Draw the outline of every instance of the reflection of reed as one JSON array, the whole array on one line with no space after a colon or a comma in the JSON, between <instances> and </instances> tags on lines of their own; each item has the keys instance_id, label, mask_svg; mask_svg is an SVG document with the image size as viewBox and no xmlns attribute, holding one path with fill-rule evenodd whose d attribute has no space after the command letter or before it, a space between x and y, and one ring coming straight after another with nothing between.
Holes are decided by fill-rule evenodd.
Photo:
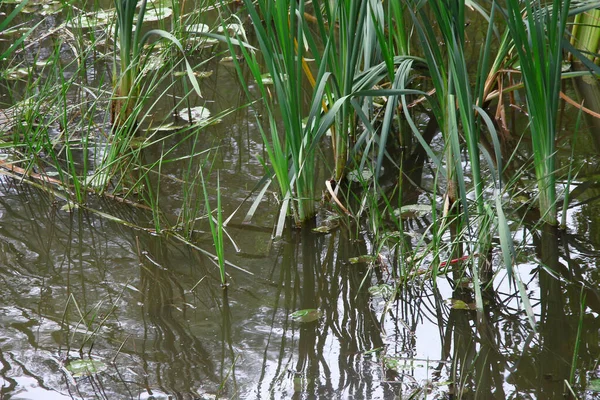
<instances>
[{"instance_id":1,"label":"reflection of reed","mask_svg":"<svg viewBox=\"0 0 600 400\"><path fill-rule=\"evenodd\" d=\"M227 285L221 289L222 294L221 301L221 357L220 361L221 365L220 372L220 380L221 384L219 388L219 394L223 393L228 386L226 382L231 381L233 385L231 385L233 393L237 392L236 365L237 357L235 353L232 332L231 310L229 305L228 290Z\"/></svg>"},{"instance_id":2,"label":"reflection of reed","mask_svg":"<svg viewBox=\"0 0 600 400\"><path fill-rule=\"evenodd\" d=\"M145 322L143 346L144 350L144 370L149 375L156 374L156 383L167 393L174 393L179 398L188 393L193 393L197 388L191 386L207 379L214 383L220 383L212 360L213 356L206 350L201 340L194 335L189 325L185 324L188 312L185 291L174 273L155 262L149 261L151 256L159 260L168 260L168 251L160 241L151 241L148 257L144 257L140 270L140 290L142 294L141 304L143 316ZM175 307L176 301L182 310L178 311ZM150 370L156 368L154 372Z\"/></svg>"},{"instance_id":3,"label":"reflection of reed","mask_svg":"<svg viewBox=\"0 0 600 400\"><path fill-rule=\"evenodd\" d=\"M13 378L8 375L12 368L11 363L5 359L4 352L0 348L0 363L2 367L0 369L0 377L2 380L2 386L0 389L0 399L4 399L7 394L9 394L15 390L17 386L17 381Z\"/></svg>"},{"instance_id":4,"label":"reflection of reed","mask_svg":"<svg viewBox=\"0 0 600 400\"><path fill-rule=\"evenodd\" d=\"M361 287L364 276L369 270L366 266L348 266L346 262L350 257L367 253L365 248L358 248L346 237L338 237L336 232L326 237L314 234L308 225L298 234L288 233L281 260L279 285L283 290L285 309L287 314L295 310L317 308L321 310L322 316L319 320L298 325L288 320L278 322L284 330L281 346L280 360L269 386L270 398L302 398L306 396L325 399L340 398L368 398L374 396L391 396L392 392L388 385L381 384L381 368L368 357L363 356L364 352L383 346L378 318L370 307L367 286ZM285 354L293 343L287 342L285 338L298 335L295 366L290 359L287 375L283 370L282 360L288 358ZM268 367L266 358L263 369Z\"/></svg>"},{"instance_id":5,"label":"reflection of reed","mask_svg":"<svg viewBox=\"0 0 600 400\"><path fill-rule=\"evenodd\" d=\"M569 256L568 235L560 234L555 227L545 226L538 232L532 224L532 230L541 267L535 271L539 288L539 301L532 299L537 314L538 334L533 334L524 316L517 316L517 310L512 308L510 295L506 300L499 292L489 302L483 320L476 319L473 311L451 309L447 318L443 319L444 332L442 360L451 360L451 393L457 398L479 398L500 399L511 398L516 394L533 396L538 399L573 398L564 383L569 381L571 369L579 371L578 380L583 389L587 372L596 362L598 345L597 338L576 337L581 304L580 300L581 292L590 293L594 297L595 290L590 289L581 276L572 281L571 275L577 268L570 268L572 261ZM582 331L597 331L600 324L599 318L583 318ZM455 289L452 297L468 303L472 302L471 293ZM584 350L574 356L577 340L581 341L579 348ZM569 268L561 263L560 259L569 261ZM572 366L572 359L578 360L579 365ZM535 281L528 283L532 289ZM569 382L576 386L577 382Z\"/></svg>"}]
</instances>

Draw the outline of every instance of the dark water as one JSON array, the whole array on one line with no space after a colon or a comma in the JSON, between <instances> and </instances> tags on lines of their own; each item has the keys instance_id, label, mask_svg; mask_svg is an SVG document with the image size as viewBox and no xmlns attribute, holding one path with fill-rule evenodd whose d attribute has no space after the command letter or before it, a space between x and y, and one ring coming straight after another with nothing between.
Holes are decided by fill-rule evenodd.
<instances>
[{"instance_id":1,"label":"dark water","mask_svg":"<svg viewBox=\"0 0 600 400\"><path fill-rule=\"evenodd\" d=\"M584 131L577 138L576 154L583 166L577 181L582 185L568 212L566 231L541 230L529 223L528 217L514 212L514 240L520 250L515 268L524 282L536 318L534 332L517 293L501 269L485 292L486 310L481 320L474 311L449 307L449 299L472 303L472 292L446 277L419 276L396 292L368 291L373 285L396 285L391 271L400 267L392 251L384 252L377 264L351 263L350 258L372 253L377 242L366 226L352 225L324 234L312 233L313 226L286 231L281 240L271 240L278 207L274 195L267 194L251 224L241 224L249 205L245 203L226 229L232 240L226 240L229 286L223 291L214 262L198 250L167 234L158 237L145 230L129 228L95 211L80 209L70 212L62 209L63 201L4 177L0 194L0 399L216 399L451 399L529 399L600 398L593 383L600 378L600 296L598 291L600 243L598 189L596 184L597 154L593 137ZM266 156L252 109L242 109L224 117L222 123L201 132L199 146L206 149L218 146L214 168L220 170L224 215L231 214L265 173L256 155ZM203 84L204 104L214 113L244 104L244 96L232 67L213 62L213 76ZM89 208L151 228L151 214L106 200L90 200ZM180 184L165 180L161 187L161 206L165 215L175 220L182 202ZM575 116L569 110L562 117L559 157L569 158ZM193 245L213 252L208 226L198 225ZM296 322L289 314L302 309L320 309L320 318L311 322ZM407 220L409 231L419 235L432 222L426 217ZM175 163L165 173L181 178L187 164ZM72 372L78 362L97 370L80 375ZM495 271L502 260L497 250L491 255ZM573 397L566 382L572 382Z\"/></svg>"}]
</instances>

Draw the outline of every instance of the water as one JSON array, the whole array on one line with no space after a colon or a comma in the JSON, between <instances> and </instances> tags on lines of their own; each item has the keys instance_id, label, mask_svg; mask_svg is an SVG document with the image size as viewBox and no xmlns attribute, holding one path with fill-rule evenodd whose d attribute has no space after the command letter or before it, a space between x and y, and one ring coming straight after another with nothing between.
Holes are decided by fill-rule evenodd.
<instances>
[{"instance_id":1,"label":"water","mask_svg":"<svg viewBox=\"0 0 600 400\"><path fill-rule=\"evenodd\" d=\"M353 224L324 234L313 233L313 226L286 230L282 239L272 241L273 226L277 217L277 199L269 192L249 225L241 223L251 204L245 202L227 227L226 252L229 286L222 290L214 260L170 234L154 236L149 212L107 200L89 199L88 209L64 210L65 201L3 176L0 189L0 398L5 399L400 399L414 398L449 399L563 399L573 375L578 398L598 398L600 339L600 299L597 270L600 250L596 173L598 155L591 135L578 135L576 153L583 166L577 179L582 185L568 212L568 230L538 232L525 214L513 213L510 218L523 223L513 238L520 249L515 268L523 280L536 319L534 332L513 285L501 270L484 294L486 309L482 320L472 310L472 291L444 275L434 280L425 272L396 292L375 285L394 285L393 269L398 268L393 252L385 252L374 264L350 262L350 258L372 253L375 243L366 226ZM256 111L244 107L201 132L197 150L217 148L213 168L220 170L224 215L231 215L265 173L257 156L267 157L256 124ZM194 99L214 113L243 106L244 94L231 67L214 62L206 66L215 72L203 85L204 100ZM176 221L183 200L178 181L161 181L161 209L171 222ZM571 131L576 115L564 112L560 156L564 162L570 155ZM193 239L195 247L213 252L207 224L198 223ZM292 312L318 308L319 319L309 322L294 321ZM417 236L432 222L427 216L406 221ZM164 176L181 177L188 164L181 162L165 166ZM87 78L97 84L110 68L103 64ZM502 260L498 249L491 255L495 271ZM125 226L105 214L135 223L140 229ZM161 153L156 148L147 159L156 159ZM183 155L192 146L191 141L180 148ZM166 98L163 109L169 110L173 101Z\"/></svg>"},{"instance_id":2,"label":"water","mask_svg":"<svg viewBox=\"0 0 600 400\"><path fill-rule=\"evenodd\" d=\"M528 287L539 323L539 335L533 335L516 297L505 295L506 283L498 282L486 307L486 322L476 325L474 312L448 308L445 298L461 298L468 302L469 292L453 291L445 279L439 279L435 288L426 280L417 280L399 293L382 320L383 298L371 295L366 289L387 271L348 263L348 258L366 253L368 244L341 231L318 236L307 229L289 232L269 249L270 232L242 227L229 228L230 235L247 254L228 253L228 260L252 272L253 276L230 268L231 282L226 292L219 287L216 267L198 252L167 239L132 230L89 213L63 211L43 193L5 184L0 201L2 216L0 234L2 249L0 328L3 398L20 399L77 398L212 398L256 398L386 399L421 391L433 398L447 398L452 390L448 385L453 359L458 365L468 398L560 398L568 376L575 343L579 343L577 376L595 378L600 326L597 293L591 289L584 291L586 306L581 314L581 286L539 274L536 262L523 262L517 267ZM585 276L596 274L589 257L595 259L598 250L574 235L565 235L559 240L576 241L570 259ZM100 373L71 378L70 360L98 360ZM292 321L289 315L294 310L320 308L321 319L304 324ZM117 213L108 202L103 209ZM577 341L579 320L584 325ZM207 240L199 245L210 247Z\"/></svg>"}]
</instances>

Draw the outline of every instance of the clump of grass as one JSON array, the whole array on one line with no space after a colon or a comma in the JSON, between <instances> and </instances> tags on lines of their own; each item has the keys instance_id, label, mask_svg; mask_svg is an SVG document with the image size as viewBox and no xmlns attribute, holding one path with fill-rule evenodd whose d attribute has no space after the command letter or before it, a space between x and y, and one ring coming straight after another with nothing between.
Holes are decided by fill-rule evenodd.
<instances>
[{"instance_id":1,"label":"clump of grass","mask_svg":"<svg viewBox=\"0 0 600 400\"><path fill-rule=\"evenodd\" d=\"M506 19L519 59L526 96L532 141L535 171L539 193L539 205L542 221L552 225L557 225L555 142L557 131L557 120L563 60L563 46L571 1L554 0L550 5L539 1L524 2L525 10L522 3L515 0L508 0L506 4Z\"/></svg>"},{"instance_id":2,"label":"clump of grass","mask_svg":"<svg viewBox=\"0 0 600 400\"><path fill-rule=\"evenodd\" d=\"M318 139L316 133L319 126L320 110L324 96L325 70L320 68L317 77L319 84L311 94L310 107L310 115L308 121L303 121L305 98L303 81L306 65L306 38L310 35L303 17L305 11L304 2L284 1L274 3L269 1L258 1L255 5L251 0L246 0L245 4L255 28L261 54L275 93L275 99L270 93L262 66L252 48L245 46L240 47L260 94L266 101L268 123L264 126L259 122L261 132L282 200L281 214L278 232L282 231L284 218L289 211L298 225L314 216L316 203L315 186L315 144ZM240 78L245 81L240 65L236 64ZM231 53L236 54L232 46L233 42L229 41Z\"/></svg>"},{"instance_id":3,"label":"clump of grass","mask_svg":"<svg viewBox=\"0 0 600 400\"><path fill-rule=\"evenodd\" d=\"M115 35L119 43L119 56L120 74L117 71L115 59L113 73L114 85L116 89L115 96L111 105L111 113L112 121L115 126L123 126L131 119L138 102L140 79L140 74L143 64L142 53L145 45L151 36L167 39L179 49L184 59L187 75L196 93L201 97L200 88L192 68L187 59L182 44L173 34L161 29L152 29L142 35L142 27L146 10L147 0L143 0L136 18L137 0L115 0L117 18L115 26ZM129 125L135 125L135 115Z\"/></svg>"}]
</instances>

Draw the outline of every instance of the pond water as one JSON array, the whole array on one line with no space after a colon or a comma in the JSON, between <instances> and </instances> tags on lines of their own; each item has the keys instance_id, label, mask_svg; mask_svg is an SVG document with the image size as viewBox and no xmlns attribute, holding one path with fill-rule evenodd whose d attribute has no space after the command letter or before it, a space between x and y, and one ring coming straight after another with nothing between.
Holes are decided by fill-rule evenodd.
<instances>
[{"instance_id":1,"label":"pond water","mask_svg":"<svg viewBox=\"0 0 600 400\"><path fill-rule=\"evenodd\" d=\"M579 180L581 189L568 212L567 230L536 229L526 215L511 215L519 224L513 239L520 249L515 268L523 280L536 319L534 331L516 291L504 273L498 273L484 292L486 308L482 319L471 308L473 291L447 276L419 275L396 291L393 270L398 267L393 251L383 253L376 262L353 262L352 258L374 253L375 242L368 228L360 224L340 227L324 234L313 232L314 223L300 229L288 228L280 240L271 239L278 212L275 196L268 193L251 222L242 224L248 203L228 223L226 245L229 285L221 289L216 264L200 250L214 251L208 227L200 224L191 247L168 234L160 235L120 224L114 217L146 227L153 226L149 212L108 200L90 199L89 209L64 210L62 200L3 176L0 187L0 399L425 399L530 399L599 398L600 301L598 265L600 258L600 208L595 181L597 155L592 135L583 129L577 143L577 157L582 160ZM220 171L224 215L231 215L265 174L257 156L265 153L252 109L242 108L223 117L221 123L203 130L198 146L206 149L218 146L213 168ZM203 82L204 105L214 113L243 106L245 98L232 67L213 62L213 75ZM182 199L176 181L161 187L161 208L176 219ZM432 222L427 215L406 220L409 231L420 233ZM185 165L174 163L162 173L180 178ZM561 152L570 155L570 130L563 134ZM576 116L565 115L561 125L571 127ZM305 318L294 317L298 310L311 310ZM497 250L492 255L496 267L501 256Z\"/></svg>"}]
</instances>

